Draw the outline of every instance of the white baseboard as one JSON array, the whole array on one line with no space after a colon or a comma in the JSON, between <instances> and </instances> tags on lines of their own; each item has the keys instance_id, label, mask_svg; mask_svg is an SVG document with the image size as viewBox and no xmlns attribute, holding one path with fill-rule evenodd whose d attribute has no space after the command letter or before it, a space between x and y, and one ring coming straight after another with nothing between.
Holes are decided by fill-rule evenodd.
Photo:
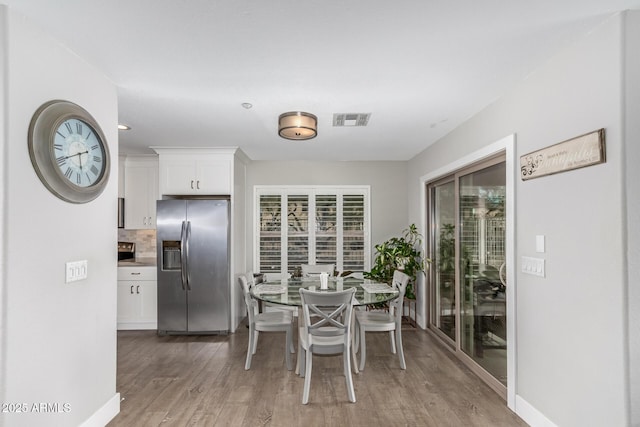
<instances>
[{"instance_id":1,"label":"white baseboard","mask_svg":"<svg viewBox=\"0 0 640 427\"><path fill-rule=\"evenodd\" d=\"M528 424L533 427L558 427L553 422L548 419L540 412L534 407L521 397L518 395L516 395L516 400L515 411L517 415L521 418Z\"/></svg>"},{"instance_id":2,"label":"white baseboard","mask_svg":"<svg viewBox=\"0 0 640 427\"><path fill-rule=\"evenodd\" d=\"M157 322L117 322L117 330L157 330Z\"/></svg>"},{"instance_id":3,"label":"white baseboard","mask_svg":"<svg viewBox=\"0 0 640 427\"><path fill-rule=\"evenodd\" d=\"M82 422L81 427L103 427L107 425L120 411L120 394L116 393L112 398L108 400L105 404L83 423Z\"/></svg>"}]
</instances>

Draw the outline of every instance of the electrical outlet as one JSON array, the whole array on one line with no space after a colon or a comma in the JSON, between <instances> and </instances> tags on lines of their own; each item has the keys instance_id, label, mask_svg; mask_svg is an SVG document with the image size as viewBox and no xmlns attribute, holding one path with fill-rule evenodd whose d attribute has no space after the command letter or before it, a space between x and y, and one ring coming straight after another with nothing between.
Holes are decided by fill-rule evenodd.
<instances>
[{"instance_id":1,"label":"electrical outlet","mask_svg":"<svg viewBox=\"0 0 640 427\"><path fill-rule=\"evenodd\" d=\"M537 276L541 277L545 277L545 260L540 258L527 257L523 256L521 259L521 270L523 273Z\"/></svg>"},{"instance_id":2,"label":"electrical outlet","mask_svg":"<svg viewBox=\"0 0 640 427\"><path fill-rule=\"evenodd\" d=\"M88 277L88 260L81 260L79 261L67 262L65 265L66 269L65 278L65 282L68 283L85 279Z\"/></svg>"}]
</instances>

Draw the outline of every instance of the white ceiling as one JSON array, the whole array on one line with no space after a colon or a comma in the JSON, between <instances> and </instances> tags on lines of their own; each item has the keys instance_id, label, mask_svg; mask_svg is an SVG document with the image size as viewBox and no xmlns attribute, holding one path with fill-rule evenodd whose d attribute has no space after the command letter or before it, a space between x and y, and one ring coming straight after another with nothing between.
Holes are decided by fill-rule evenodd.
<instances>
[{"instance_id":1,"label":"white ceiling","mask_svg":"<svg viewBox=\"0 0 640 427\"><path fill-rule=\"evenodd\" d=\"M121 153L150 153L149 146L240 146L253 160L407 160L501 96L507 90L535 70L537 66L615 11L640 8L640 0L397 0L23 0L0 0L28 18L103 72L118 86L119 120L133 129L119 132ZM318 136L310 141L294 142L277 136L277 116L291 110L307 111L319 116ZM333 113L372 113L367 127L332 127ZM245 101L254 105L250 110L241 106Z\"/></svg>"}]
</instances>

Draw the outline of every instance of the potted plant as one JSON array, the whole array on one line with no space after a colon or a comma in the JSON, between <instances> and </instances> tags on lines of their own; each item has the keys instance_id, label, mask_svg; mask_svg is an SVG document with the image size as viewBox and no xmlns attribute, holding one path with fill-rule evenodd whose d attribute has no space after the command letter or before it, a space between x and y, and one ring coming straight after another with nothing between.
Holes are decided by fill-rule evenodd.
<instances>
[{"instance_id":1,"label":"potted plant","mask_svg":"<svg viewBox=\"0 0 640 427\"><path fill-rule=\"evenodd\" d=\"M375 246L376 255L371 271L364 273L364 277L370 279L391 284L395 270L401 270L411 278L407 286L405 296L409 299L416 299L414 284L416 283L418 274L425 271L429 259L425 259L421 251L421 247L423 236L419 233L415 224L411 224L407 229L403 230L403 235L400 237L393 237L382 243Z\"/></svg>"}]
</instances>

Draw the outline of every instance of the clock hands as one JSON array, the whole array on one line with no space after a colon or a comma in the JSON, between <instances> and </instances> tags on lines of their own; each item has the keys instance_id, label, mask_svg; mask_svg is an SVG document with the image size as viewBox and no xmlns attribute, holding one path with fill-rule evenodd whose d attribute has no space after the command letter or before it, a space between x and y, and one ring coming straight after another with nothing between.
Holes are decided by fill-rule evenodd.
<instances>
[{"instance_id":1,"label":"clock hands","mask_svg":"<svg viewBox=\"0 0 640 427\"><path fill-rule=\"evenodd\" d=\"M88 154L89 153L88 149L87 151L81 152L79 152L75 154L67 156L62 157L65 159L66 159L77 156L80 156L84 154Z\"/></svg>"},{"instance_id":2,"label":"clock hands","mask_svg":"<svg viewBox=\"0 0 640 427\"><path fill-rule=\"evenodd\" d=\"M77 156L78 156L79 167L81 171L83 169L82 164L82 155L84 154L88 154L89 152L89 151L85 149L85 151L76 153L72 155L65 156L62 158L67 159Z\"/></svg>"}]
</instances>

